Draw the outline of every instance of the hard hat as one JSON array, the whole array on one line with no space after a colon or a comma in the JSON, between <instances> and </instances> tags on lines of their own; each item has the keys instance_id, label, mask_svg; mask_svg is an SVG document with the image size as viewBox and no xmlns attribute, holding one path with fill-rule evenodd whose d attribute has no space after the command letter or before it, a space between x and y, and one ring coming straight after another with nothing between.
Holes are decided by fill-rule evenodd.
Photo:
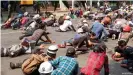
<instances>
[{"instance_id":1,"label":"hard hat","mask_svg":"<svg viewBox=\"0 0 133 75\"><path fill-rule=\"evenodd\" d=\"M84 26L88 26L89 25L85 23Z\"/></svg>"},{"instance_id":2,"label":"hard hat","mask_svg":"<svg viewBox=\"0 0 133 75\"><path fill-rule=\"evenodd\" d=\"M50 15L51 18L55 17L53 16L55 15Z\"/></svg>"},{"instance_id":3,"label":"hard hat","mask_svg":"<svg viewBox=\"0 0 133 75\"><path fill-rule=\"evenodd\" d=\"M82 27L81 29L80 27L77 31L77 33L82 33L83 31Z\"/></svg>"},{"instance_id":4,"label":"hard hat","mask_svg":"<svg viewBox=\"0 0 133 75\"><path fill-rule=\"evenodd\" d=\"M66 20L70 19L70 16L66 16L65 18Z\"/></svg>"},{"instance_id":5,"label":"hard hat","mask_svg":"<svg viewBox=\"0 0 133 75\"><path fill-rule=\"evenodd\" d=\"M34 15L33 19L37 19L41 17L39 16L41 15L37 14L35 15Z\"/></svg>"},{"instance_id":6,"label":"hard hat","mask_svg":"<svg viewBox=\"0 0 133 75\"><path fill-rule=\"evenodd\" d=\"M46 61L44 62L40 65L40 66L38 70L40 74L42 74L51 73L53 70L53 68L50 62Z\"/></svg>"},{"instance_id":7,"label":"hard hat","mask_svg":"<svg viewBox=\"0 0 133 75\"><path fill-rule=\"evenodd\" d=\"M131 27L129 25L125 25L127 26L123 27L123 31L126 32L130 32L131 31Z\"/></svg>"},{"instance_id":8,"label":"hard hat","mask_svg":"<svg viewBox=\"0 0 133 75\"><path fill-rule=\"evenodd\" d=\"M84 20L83 20L84 23L88 21Z\"/></svg>"},{"instance_id":9,"label":"hard hat","mask_svg":"<svg viewBox=\"0 0 133 75\"><path fill-rule=\"evenodd\" d=\"M26 16L30 13L26 12L25 11L24 16Z\"/></svg>"},{"instance_id":10,"label":"hard hat","mask_svg":"<svg viewBox=\"0 0 133 75\"><path fill-rule=\"evenodd\" d=\"M47 51L47 52L52 54L56 54L56 53L58 50L58 46L56 45L51 45L51 47L50 45Z\"/></svg>"}]
</instances>

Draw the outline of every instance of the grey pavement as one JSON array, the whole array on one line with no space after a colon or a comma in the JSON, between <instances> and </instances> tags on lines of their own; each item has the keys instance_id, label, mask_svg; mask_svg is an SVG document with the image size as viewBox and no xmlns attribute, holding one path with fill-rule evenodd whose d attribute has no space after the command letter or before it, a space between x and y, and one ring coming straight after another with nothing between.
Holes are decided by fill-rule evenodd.
<instances>
[{"instance_id":1,"label":"grey pavement","mask_svg":"<svg viewBox=\"0 0 133 75\"><path fill-rule=\"evenodd\" d=\"M109 57L109 61L110 75L133 75L133 74L132 74L125 69L120 67L120 63L119 65L120 62L116 62L111 59L111 54L109 52L113 51L113 49L117 44L116 40L113 40L109 39L107 43L106 41L106 45L108 46L109 50L107 50L107 53ZM9 66L9 62L18 62L22 61L21 62L25 59L31 55L29 54L24 54L26 55L22 55L14 58L6 57L2 57L1 60L1 69L2 75L23 75L22 71L20 70L22 69L17 69L11 70ZM1 47L8 47L14 44L19 44L20 42L21 41L17 38L21 35L21 31L19 30L15 30L7 29L5 30L1 30ZM55 27L48 27L47 30L52 34L49 34L49 37L57 43L54 44L59 44L64 40L66 40L72 38L74 36L75 32L71 31L67 32L60 33L62 32L56 32L54 31L58 28L57 27L53 28ZM80 67L82 67L86 65L86 64L88 53L80 55L77 57L77 61L79 62ZM57 57L63 55L65 55L66 51L67 48L60 48L58 52L57 53ZM76 19L74 20L73 21L75 27L79 22L79 19ZM133 46L133 42L131 39L128 44L131 46ZM102 70L101 73L101 75L104 75L104 70ZM46 44L47 47L52 44Z\"/></svg>"}]
</instances>

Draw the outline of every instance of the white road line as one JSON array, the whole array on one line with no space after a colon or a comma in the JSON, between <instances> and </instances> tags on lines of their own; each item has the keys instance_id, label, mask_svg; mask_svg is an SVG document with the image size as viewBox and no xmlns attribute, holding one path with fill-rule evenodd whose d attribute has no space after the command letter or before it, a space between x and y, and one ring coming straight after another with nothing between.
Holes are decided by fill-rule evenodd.
<instances>
[{"instance_id":1,"label":"white road line","mask_svg":"<svg viewBox=\"0 0 133 75\"><path fill-rule=\"evenodd\" d=\"M21 31L12 31L14 32L2 33L0 34L9 34L14 33L23 32Z\"/></svg>"}]
</instances>

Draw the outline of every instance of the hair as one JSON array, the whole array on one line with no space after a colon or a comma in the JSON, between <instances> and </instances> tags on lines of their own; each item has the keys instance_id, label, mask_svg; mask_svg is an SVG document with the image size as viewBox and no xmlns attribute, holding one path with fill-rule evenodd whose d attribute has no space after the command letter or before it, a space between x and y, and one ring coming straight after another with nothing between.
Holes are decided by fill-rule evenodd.
<instances>
[{"instance_id":1,"label":"hair","mask_svg":"<svg viewBox=\"0 0 133 75\"><path fill-rule=\"evenodd\" d=\"M94 53L95 52L99 53L106 52L106 50L107 46L104 44L98 43L100 44L97 44L92 47Z\"/></svg>"},{"instance_id":2,"label":"hair","mask_svg":"<svg viewBox=\"0 0 133 75\"><path fill-rule=\"evenodd\" d=\"M118 14L116 18L123 18L123 15L119 14Z\"/></svg>"},{"instance_id":3,"label":"hair","mask_svg":"<svg viewBox=\"0 0 133 75\"><path fill-rule=\"evenodd\" d=\"M41 23L40 25L39 23L39 29L45 29L46 26L45 25Z\"/></svg>"},{"instance_id":4,"label":"hair","mask_svg":"<svg viewBox=\"0 0 133 75\"><path fill-rule=\"evenodd\" d=\"M67 49L66 56L73 57L74 57L76 52L74 48L72 47L71 47Z\"/></svg>"},{"instance_id":5,"label":"hair","mask_svg":"<svg viewBox=\"0 0 133 75\"><path fill-rule=\"evenodd\" d=\"M97 35L93 32L90 32L91 37L92 36L96 36Z\"/></svg>"},{"instance_id":6,"label":"hair","mask_svg":"<svg viewBox=\"0 0 133 75\"><path fill-rule=\"evenodd\" d=\"M118 41L118 46L121 46L122 47L127 45L126 41L122 40Z\"/></svg>"}]
</instances>

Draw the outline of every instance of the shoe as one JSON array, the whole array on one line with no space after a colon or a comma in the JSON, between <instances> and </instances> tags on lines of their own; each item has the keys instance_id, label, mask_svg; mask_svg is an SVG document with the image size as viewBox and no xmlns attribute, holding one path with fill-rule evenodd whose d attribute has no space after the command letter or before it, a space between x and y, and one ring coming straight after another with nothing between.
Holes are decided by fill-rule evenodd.
<instances>
[{"instance_id":1,"label":"shoe","mask_svg":"<svg viewBox=\"0 0 133 75\"><path fill-rule=\"evenodd\" d=\"M116 39L116 35L114 33L112 36L112 40L115 40Z\"/></svg>"},{"instance_id":2,"label":"shoe","mask_svg":"<svg viewBox=\"0 0 133 75\"><path fill-rule=\"evenodd\" d=\"M1 57L4 57L5 53L4 55L4 48L2 46L1 51Z\"/></svg>"},{"instance_id":3,"label":"shoe","mask_svg":"<svg viewBox=\"0 0 133 75\"><path fill-rule=\"evenodd\" d=\"M60 48L65 48L67 46L59 44L57 46Z\"/></svg>"},{"instance_id":4,"label":"shoe","mask_svg":"<svg viewBox=\"0 0 133 75\"><path fill-rule=\"evenodd\" d=\"M3 48L2 46L1 51L1 57L7 57L9 53L8 49L7 48Z\"/></svg>"},{"instance_id":5,"label":"shoe","mask_svg":"<svg viewBox=\"0 0 133 75\"><path fill-rule=\"evenodd\" d=\"M10 68L13 69L17 68L21 68L22 63L16 63L10 62Z\"/></svg>"},{"instance_id":6,"label":"shoe","mask_svg":"<svg viewBox=\"0 0 133 75\"><path fill-rule=\"evenodd\" d=\"M15 69L15 64L12 62L10 62L10 67L11 69Z\"/></svg>"}]
</instances>

